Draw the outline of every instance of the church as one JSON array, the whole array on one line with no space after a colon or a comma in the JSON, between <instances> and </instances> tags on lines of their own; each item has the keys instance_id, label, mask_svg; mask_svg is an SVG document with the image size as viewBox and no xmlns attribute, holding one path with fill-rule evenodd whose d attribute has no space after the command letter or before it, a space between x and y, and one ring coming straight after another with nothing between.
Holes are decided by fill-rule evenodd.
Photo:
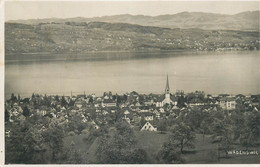
<instances>
[{"instance_id":1,"label":"church","mask_svg":"<svg viewBox=\"0 0 260 167\"><path fill-rule=\"evenodd\" d=\"M170 89L169 84L168 73L167 75L166 82L165 93L164 97L160 98L156 103L156 107L162 107L166 104L178 105L177 104L177 98L170 94Z\"/></svg>"}]
</instances>

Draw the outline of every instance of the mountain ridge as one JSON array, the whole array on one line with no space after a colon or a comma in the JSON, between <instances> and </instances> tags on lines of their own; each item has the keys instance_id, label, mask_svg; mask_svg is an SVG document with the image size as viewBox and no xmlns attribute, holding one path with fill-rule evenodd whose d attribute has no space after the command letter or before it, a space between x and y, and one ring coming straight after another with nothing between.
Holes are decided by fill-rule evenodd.
<instances>
[{"instance_id":1,"label":"mountain ridge","mask_svg":"<svg viewBox=\"0 0 260 167\"><path fill-rule=\"evenodd\" d=\"M211 13L197 12L183 12L175 14L168 14L155 16L137 15L126 14L107 16L88 18L83 17L65 18L52 18L40 19L18 20L12 20L6 22L8 23L14 23L35 24L55 22L57 23L74 22L97 22L118 23L122 23L135 24L145 26L150 26L170 28L198 28L206 30L247 30L251 31L260 30L259 26L259 22L260 10L254 11L247 11L239 13L232 15Z\"/></svg>"}]
</instances>

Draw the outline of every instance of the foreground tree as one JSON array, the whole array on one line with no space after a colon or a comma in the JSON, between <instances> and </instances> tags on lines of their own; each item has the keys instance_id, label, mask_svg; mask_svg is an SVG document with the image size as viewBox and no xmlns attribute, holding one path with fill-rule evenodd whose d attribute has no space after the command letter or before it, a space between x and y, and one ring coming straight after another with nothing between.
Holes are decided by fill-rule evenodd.
<instances>
[{"instance_id":1,"label":"foreground tree","mask_svg":"<svg viewBox=\"0 0 260 167\"><path fill-rule=\"evenodd\" d=\"M33 126L32 127L30 123L22 123L17 121L12 124L12 129L10 133L10 137L6 138L6 162L9 163L18 163L27 164L42 163L46 163L49 161L45 159L44 155L47 147L44 142L39 126Z\"/></svg>"},{"instance_id":2,"label":"foreground tree","mask_svg":"<svg viewBox=\"0 0 260 167\"><path fill-rule=\"evenodd\" d=\"M179 123L179 124L173 126L171 130L172 135L171 133L170 139L174 144L175 142L176 147L179 148L181 153L183 153L183 149L186 148L193 148L195 147L194 143L195 139L195 133L191 130L190 126L187 125L183 123Z\"/></svg>"},{"instance_id":3,"label":"foreground tree","mask_svg":"<svg viewBox=\"0 0 260 167\"><path fill-rule=\"evenodd\" d=\"M44 141L47 145L51 151L51 162L54 163L58 161L63 150L63 142L64 132L62 128L56 122L52 122L46 131L45 130L43 134L44 140Z\"/></svg>"},{"instance_id":4,"label":"foreground tree","mask_svg":"<svg viewBox=\"0 0 260 167\"><path fill-rule=\"evenodd\" d=\"M72 141L69 147L64 149L64 151L63 152L59 163L66 164L79 164L83 163L83 159L81 154L80 151L75 148L75 143Z\"/></svg>"},{"instance_id":5,"label":"foreground tree","mask_svg":"<svg viewBox=\"0 0 260 167\"><path fill-rule=\"evenodd\" d=\"M247 149L250 147L256 146L255 145L258 140L259 142L260 136L260 113L255 111L250 113L245 117L243 117L244 119L243 123L243 127L241 127L239 132L239 136L237 135L238 138L241 145Z\"/></svg>"},{"instance_id":6,"label":"foreground tree","mask_svg":"<svg viewBox=\"0 0 260 167\"><path fill-rule=\"evenodd\" d=\"M177 163L177 164L185 162L182 156L184 148L194 148L195 133L194 135L194 133L189 126L183 123L179 123L177 124L172 126L171 131L171 133L167 142L164 143L161 149L158 153L157 155L157 159L162 163Z\"/></svg>"},{"instance_id":7,"label":"foreground tree","mask_svg":"<svg viewBox=\"0 0 260 167\"><path fill-rule=\"evenodd\" d=\"M225 152L226 156L228 156L227 151L228 151L232 148L233 138L233 134L232 127L229 122L228 118L227 118L220 120L217 117L212 124L213 132L214 132L212 138L213 139L213 143L217 143L218 145L218 160L220 160L220 152Z\"/></svg>"},{"instance_id":8,"label":"foreground tree","mask_svg":"<svg viewBox=\"0 0 260 167\"><path fill-rule=\"evenodd\" d=\"M101 137L99 141L99 145L96 154L98 159L98 163L115 164L134 164L134 163L138 164L145 163L147 158L147 154L146 153L143 149L137 148L137 143L133 131L127 122L123 121L120 121L120 122L116 124L116 130L113 136L107 134Z\"/></svg>"},{"instance_id":9,"label":"foreground tree","mask_svg":"<svg viewBox=\"0 0 260 167\"><path fill-rule=\"evenodd\" d=\"M158 161L162 163L173 164L178 164L186 162L184 160L181 156L181 152L180 152L178 147L175 142L176 141L169 140L168 142L164 143L161 149L158 153L157 157Z\"/></svg>"}]
</instances>

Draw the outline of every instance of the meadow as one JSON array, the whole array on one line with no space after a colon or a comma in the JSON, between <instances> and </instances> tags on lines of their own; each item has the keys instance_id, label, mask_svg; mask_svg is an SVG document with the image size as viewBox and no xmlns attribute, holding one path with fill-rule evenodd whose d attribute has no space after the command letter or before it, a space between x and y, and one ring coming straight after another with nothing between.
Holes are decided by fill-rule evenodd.
<instances>
[{"instance_id":1,"label":"meadow","mask_svg":"<svg viewBox=\"0 0 260 167\"><path fill-rule=\"evenodd\" d=\"M260 163L259 155L230 155L226 156L224 152L220 152L220 158L218 161L218 146L216 143L212 144L211 136L209 135L196 134L195 145L195 149L186 149L182 156L185 160L185 164L256 164ZM135 131L137 141L137 145L142 148L147 152L148 160L149 164L154 164L158 163L156 157L163 144L163 143L167 141L169 135L167 133L155 132L147 132ZM83 159L84 163L89 163L94 164L96 161L95 153L98 146L98 137L94 137L93 139L88 141L89 134L82 135L69 136L64 139L64 145L66 146L70 145L72 141L75 143L75 149L80 151ZM244 150L238 145L234 145L232 150ZM251 150L260 150L259 144L256 148L248 148Z\"/></svg>"}]
</instances>

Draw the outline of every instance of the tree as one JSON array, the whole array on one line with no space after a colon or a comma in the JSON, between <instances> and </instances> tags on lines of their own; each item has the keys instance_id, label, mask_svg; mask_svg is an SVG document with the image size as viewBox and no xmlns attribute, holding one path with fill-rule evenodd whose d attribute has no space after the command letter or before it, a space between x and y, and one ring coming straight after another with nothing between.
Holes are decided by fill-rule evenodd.
<instances>
[{"instance_id":1,"label":"tree","mask_svg":"<svg viewBox=\"0 0 260 167\"><path fill-rule=\"evenodd\" d=\"M59 155L60 154L62 153L63 147L63 142L64 132L62 128L63 127L58 126L56 122L51 122L49 126L46 131L44 131L43 135L44 141L50 149L52 153L51 155L51 159L52 163L54 163L58 161Z\"/></svg>"},{"instance_id":2,"label":"tree","mask_svg":"<svg viewBox=\"0 0 260 167\"><path fill-rule=\"evenodd\" d=\"M59 96L57 94L55 97L55 101L59 102L60 100L59 101Z\"/></svg>"},{"instance_id":3,"label":"tree","mask_svg":"<svg viewBox=\"0 0 260 167\"><path fill-rule=\"evenodd\" d=\"M118 106L121 102L122 101L120 96L118 95L116 95L116 99Z\"/></svg>"},{"instance_id":4,"label":"tree","mask_svg":"<svg viewBox=\"0 0 260 167\"><path fill-rule=\"evenodd\" d=\"M75 102L75 100L74 102L71 98L68 105L69 106L71 106L69 107L74 106Z\"/></svg>"},{"instance_id":5,"label":"tree","mask_svg":"<svg viewBox=\"0 0 260 167\"><path fill-rule=\"evenodd\" d=\"M33 93L31 98L34 99L35 97L34 93Z\"/></svg>"},{"instance_id":6,"label":"tree","mask_svg":"<svg viewBox=\"0 0 260 167\"><path fill-rule=\"evenodd\" d=\"M160 120L159 120L157 128L159 131L167 131L167 121L163 119L162 119Z\"/></svg>"},{"instance_id":7,"label":"tree","mask_svg":"<svg viewBox=\"0 0 260 167\"><path fill-rule=\"evenodd\" d=\"M89 98L89 103L92 104L93 102L93 97L91 95Z\"/></svg>"},{"instance_id":8,"label":"tree","mask_svg":"<svg viewBox=\"0 0 260 167\"><path fill-rule=\"evenodd\" d=\"M43 140L42 134L40 130L39 126L34 126L29 122L22 123L17 121L17 122L12 123L12 129L10 132L10 137L6 138L6 162L8 163L23 164L44 163L48 163L44 157L45 150L46 146Z\"/></svg>"},{"instance_id":9,"label":"tree","mask_svg":"<svg viewBox=\"0 0 260 167\"><path fill-rule=\"evenodd\" d=\"M246 123L251 132L254 139L257 140L260 138L260 113L256 111L252 112L248 117Z\"/></svg>"},{"instance_id":10,"label":"tree","mask_svg":"<svg viewBox=\"0 0 260 167\"><path fill-rule=\"evenodd\" d=\"M17 102L17 98L14 94L13 92L11 95L11 96L10 100L14 103L15 102Z\"/></svg>"},{"instance_id":11,"label":"tree","mask_svg":"<svg viewBox=\"0 0 260 167\"><path fill-rule=\"evenodd\" d=\"M241 145L247 149L250 147L254 146L256 141L258 141L260 138L260 113L258 112L250 112L250 113L247 117L243 117L244 119L243 123L241 120L241 122L239 122L244 124L242 125L244 126L239 129L240 130L239 137L237 134L237 136L239 139Z\"/></svg>"},{"instance_id":12,"label":"tree","mask_svg":"<svg viewBox=\"0 0 260 167\"><path fill-rule=\"evenodd\" d=\"M80 114L76 114L70 117L70 121L68 127L69 125L69 131L73 131L78 134L79 134L83 131L82 130L86 128L86 123L85 125L82 121L82 116Z\"/></svg>"},{"instance_id":13,"label":"tree","mask_svg":"<svg viewBox=\"0 0 260 167\"><path fill-rule=\"evenodd\" d=\"M48 97L47 96L45 93L43 100L43 105L47 105L45 106L50 107L51 105L51 99Z\"/></svg>"},{"instance_id":14,"label":"tree","mask_svg":"<svg viewBox=\"0 0 260 167\"><path fill-rule=\"evenodd\" d=\"M147 154L146 153L143 149L137 148L136 141L134 134L133 129L130 128L128 123L124 121L121 121L116 124L116 130L113 136L106 134L101 137L99 141L99 145L96 153L98 160L99 163L114 164L128 164L141 163L145 163L147 158Z\"/></svg>"},{"instance_id":15,"label":"tree","mask_svg":"<svg viewBox=\"0 0 260 167\"><path fill-rule=\"evenodd\" d=\"M172 141L174 141L176 145L180 150L181 153L183 153L183 149L186 148L194 148L195 133L193 132L189 126L183 123L179 123L179 124L173 126L171 130L172 134L170 137Z\"/></svg>"},{"instance_id":16,"label":"tree","mask_svg":"<svg viewBox=\"0 0 260 167\"><path fill-rule=\"evenodd\" d=\"M83 159L81 153L79 152L80 151L75 149L75 145L74 141L72 141L69 147L65 149L64 149L61 161L60 163L69 164L78 164L83 163Z\"/></svg>"},{"instance_id":17,"label":"tree","mask_svg":"<svg viewBox=\"0 0 260 167\"><path fill-rule=\"evenodd\" d=\"M23 114L26 118L27 117L30 115L30 111L26 105L23 109Z\"/></svg>"},{"instance_id":18,"label":"tree","mask_svg":"<svg viewBox=\"0 0 260 167\"><path fill-rule=\"evenodd\" d=\"M23 142L27 143L24 145L26 152L26 153L24 156L24 157L30 164L41 163L47 163L48 161L44 155L47 150L47 146L45 142L44 143L44 139L40 130L41 125L37 125L39 126L31 126L28 130L24 137Z\"/></svg>"},{"instance_id":19,"label":"tree","mask_svg":"<svg viewBox=\"0 0 260 167\"><path fill-rule=\"evenodd\" d=\"M160 162L169 164L169 163L173 164L177 164L184 163L185 162L183 158L181 156L181 152L180 152L178 147L175 142L170 139L169 141L164 143L160 151L158 152L157 157L157 158L159 161Z\"/></svg>"},{"instance_id":20,"label":"tree","mask_svg":"<svg viewBox=\"0 0 260 167\"><path fill-rule=\"evenodd\" d=\"M226 152L232 148L233 139L232 134L232 129L230 125L226 122L230 121L226 119L220 120L216 118L213 123L212 127L214 132L212 137L213 139L213 143L218 143L218 161L220 158L220 151L224 151L227 157L228 153Z\"/></svg>"},{"instance_id":21,"label":"tree","mask_svg":"<svg viewBox=\"0 0 260 167\"><path fill-rule=\"evenodd\" d=\"M128 99L127 95L124 94L123 97L123 99L122 99L124 102L127 101L127 97Z\"/></svg>"},{"instance_id":22,"label":"tree","mask_svg":"<svg viewBox=\"0 0 260 167\"><path fill-rule=\"evenodd\" d=\"M6 160L5 158L5 163L17 163L15 164L21 163L25 163L27 162L26 155L26 151L24 147L25 144L24 139L26 128L21 125L17 122L14 122L12 125L12 129L10 132L10 137L6 138L5 141L5 154Z\"/></svg>"},{"instance_id":23,"label":"tree","mask_svg":"<svg viewBox=\"0 0 260 167\"><path fill-rule=\"evenodd\" d=\"M203 117L202 118L202 113L201 109L197 108L198 109L194 109L188 113L186 117L184 118L185 124L190 126L192 129L193 130L198 130L200 127Z\"/></svg>"},{"instance_id":24,"label":"tree","mask_svg":"<svg viewBox=\"0 0 260 167\"><path fill-rule=\"evenodd\" d=\"M139 102L140 104L144 104L144 96L143 95L139 95Z\"/></svg>"},{"instance_id":25,"label":"tree","mask_svg":"<svg viewBox=\"0 0 260 167\"><path fill-rule=\"evenodd\" d=\"M8 111L7 110L6 108L5 111L5 122L9 122L10 115Z\"/></svg>"},{"instance_id":26,"label":"tree","mask_svg":"<svg viewBox=\"0 0 260 167\"><path fill-rule=\"evenodd\" d=\"M61 103L62 108L63 106L67 106L68 102L67 104L67 101L66 101L64 96L62 96Z\"/></svg>"},{"instance_id":27,"label":"tree","mask_svg":"<svg viewBox=\"0 0 260 167\"><path fill-rule=\"evenodd\" d=\"M182 94L179 98L178 96L177 106L180 107L180 108L185 106L185 102L186 102L185 98Z\"/></svg>"}]
</instances>

